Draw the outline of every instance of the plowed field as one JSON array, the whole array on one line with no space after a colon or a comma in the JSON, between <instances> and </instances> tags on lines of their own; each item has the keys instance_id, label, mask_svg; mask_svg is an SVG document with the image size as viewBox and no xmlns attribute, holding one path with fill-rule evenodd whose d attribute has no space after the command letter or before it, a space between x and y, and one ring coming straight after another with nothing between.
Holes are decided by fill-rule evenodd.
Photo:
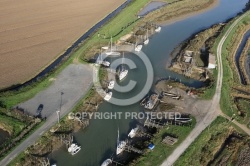
<instances>
[{"instance_id":1,"label":"plowed field","mask_svg":"<svg viewBox=\"0 0 250 166\"><path fill-rule=\"evenodd\" d=\"M96 23L123 3L126 0L44 0L1 0L0 3L0 79L0 88L6 87L23 82L38 74L42 69L48 65L65 50L76 40Z\"/></svg>"}]
</instances>

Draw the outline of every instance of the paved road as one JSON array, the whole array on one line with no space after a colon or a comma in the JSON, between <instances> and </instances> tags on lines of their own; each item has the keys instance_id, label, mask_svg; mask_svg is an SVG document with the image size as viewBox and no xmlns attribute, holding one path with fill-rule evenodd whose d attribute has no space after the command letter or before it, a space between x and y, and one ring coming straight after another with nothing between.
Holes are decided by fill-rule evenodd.
<instances>
[{"instance_id":1,"label":"paved road","mask_svg":"<svg viewBox=\"0 0 250 166\"><path fill-rule=\"evenodd\" d=\"M172 166L174 163L181 155L191 144L199 135L205 128L211 124L213 120L215 120L217 116L221 115L229 119L231 119L224 114L223 114L220 108L220 104L219 104L221 96L221 89L222 85L223 75L222 56L221 58L222 52L222 47L226 39L232 30L238 23L238 22L244 18L248 13L245 13L245 14L238 18L230 27L224 35L221 40L217 48L217 52L218 70L218 76L217 80L216 91L214 96L209 107L210 108L205 109L207 110L207 114L206 115L203 119L203 121L198 122L195 127L185 140L176 148L173 152L162 164L162 166ZM244 126L235 121L232 122L234 123L248 134L250 135L250 130L248 129Z\"/></svg>"},{"instance_id":2,"label":"paved road","mask_svg":"<svg viewBox=\"0 0 250 166\"><path fill-rule=\"evenodd\" d=\"M92 70L90 66L81 64L75 65L76 64L71 64L60 73L57 77L53 84L48 88L43 91L39 92L35 97L20 105L26 109L29 113L34 113L34 111L40 103L44 104L44 109L42 114L47 116L47 119L45 123L18 146L8 155L4 159L0 161L0 166L4 166L6 165L29 146L35 142L42 134L50 129L57 121L57 115L56 111L60 111L60 106L61 100L60 96L62 90L64 93L62 99L62 103L60 115L62 117L71 111L72 109L77 103L87 92L92 85ZM56 95L58 97L52 97Z\"/></svg>"}]
</instances>

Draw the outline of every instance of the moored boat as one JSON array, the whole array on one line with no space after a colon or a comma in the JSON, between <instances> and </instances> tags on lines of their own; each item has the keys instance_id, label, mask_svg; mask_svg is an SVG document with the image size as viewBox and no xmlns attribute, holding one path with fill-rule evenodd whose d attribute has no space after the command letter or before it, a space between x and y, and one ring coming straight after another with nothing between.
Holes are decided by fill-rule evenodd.
<instances>
[{"instance_id":1,"label":"moored boat","mask_svg":"<svg viewBox=\"0 0 250 166\"><path fill-rule=\"evenodd\" d=\"M146 45L149 43L149 39L146 39L144 42L145 46Z\"/></svg>"},{"instance_id":2,"label":"moored boat","mask_svg":"<svg viewBox=\"0 0 250 166\"><path fill-rule=\"evenodd\" d=\"M136 137L135 136L139 128L137 127L133 129L132 129L128 135L130 138Z\"/></svg>"},{"instance_id":3,"label":"moored boat","mask_svg":"<svg viewBox=\"0 0 250 166\"><path fill-rule=\"evenodd\" d=\"M112 96L112 92L108 92L108 94L107 92L104 98L104 100L109 101L110 100Z\"/></svg>"},{"instance_id":4,"label":"moored boat","mask_svg":"<svg viewBox=\"0 0 250 166\"><path fill-rule=\"evenodd\" d=\"M108 85L108 89L113 89L114 87L115 81L113 80L111 80Z\"/></svg>"},{"instance_id":5,"label":"moored boat","mask_svg":"<svg viewBox=\"0 0 250 166\"><path fill-rule=\"evenodd\" d=\"M103 166L107 166L111 164L112 162L112 160L111 159L107 159L100 165Z\"/></svg>"},{"instance_id":6,"label":"moored boat","mask_svg":"<svg viewBox=\"0 0 250 166\"><path fill-rule=\"evenodd\" d=\"M125 149L127 143L125 142L127 141L120 141L119 138L119 130L118 128L118 132L117 145L116 154L118 155L122 153Z\"/></svg>"},{"instance_id":7,"label":"moored boat","mask_svg":"<svg viewBox=\"0 0 250 166\"><path fill-rule=\"evenodd\" d=\"M128 72L128 70L126 69L122 69L124 70L120 71L119 76L119 80L121 81L127 76Z\"/></svg>"},{"instance_id":8,"label":"moored boat","mask_svg":"<svg viewBox=\"0 0 250 166\"><path fill-rule=\"evenodd\" d=\"M137 45L135 48L136 53L137 52L140 52L142 48L142 45Z\"/></svg>"},{"instance_id":9,"label":"moored boat","mask_svg":"<svg viewBox=\"0 0 250 166\"><path fill-rule=\"evenodd\" d=\"M149 43L148 30L147 28L146 40L144 41L144 45L147 45Z\"/></svg>"},{"instance_id":10,"label":"moored boat","mask_svg":"<svg viewBox=\"0 0 250 166\"><path fill-rule=\"evenodd\" d=\"M122 62L121 66L122 64L121 69L118 76L119 77L119 81L121 81L127 76L128 72L128 70L124 68L123 64L124 62L123 63L124 57L124 52L123 55Z\"/></svg>"},{"instance_id":11,"label":"moored boat","mask_svg":"<svg viewBox=\"0 0 250 166\"><path fill-rule=\"evenodd\" d=\"M155 32L160 32L161 31L161 27L159 25L155 30Z\"/></svg>"},{"instance_id":12,"label":"moored boat","mask_svg":"<svg viewBox=\"0 0 250 166\"><path fill-rule=\"evenodd\" d=\"M81 146L76 145L78 144L72 143L68 149L68 151L71 155L75 155L76 154L81 150Z\"/></svg>"}]
</instances>

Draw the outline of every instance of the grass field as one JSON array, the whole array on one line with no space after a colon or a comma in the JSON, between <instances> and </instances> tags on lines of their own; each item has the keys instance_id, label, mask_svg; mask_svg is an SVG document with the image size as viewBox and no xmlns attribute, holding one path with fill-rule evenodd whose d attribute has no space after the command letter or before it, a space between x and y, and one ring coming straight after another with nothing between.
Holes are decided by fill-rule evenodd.
<instances>
[{"instance_id":1,"label":"grass field","mask_svg":"<svg viewBox=\"0 0 250 166\"><path fill-rule=\"evenodd\" d=\"M240 21L238 25L233 29L228 37L225 42L225 43L222 48L222 53L223 73L223 79L222 92L220 104L223 112L230 116L230 117L235 113L234 108L233 100L230 94L232 90L231 91L232 86L238 83L239 83L238 77L236 73L234 73L233 69L231 69L230 65L228 59L229 61L230 56L234 56L235 55L231 55L232 51L233 50L228 50L233 47L230 45L232 42L234 36L235 38L236 31L239 27L240 26L246 23L250 24L249 19L250 21L250 16L249 14L241 21ZM225 28L224 32L226 32L226 31L231 24L230 24ZM221 38L220 36L217 40L217 44L219 40L220 41ZM238 119L237 116L236 119ZM223 32L222 35L224 34Z\"/></svg>"},{"instance_id":2,"label":"grass field","mask_svg":"<svg viewBox=\"0 0 250 166\"><path fill-rule=\"evenodd\" d=\"M73 2L69 0L62 0L60 1L54 0L34 1L28 0L19 1L9 0L0 1L0 16L1 20L0 25L0 59L1 63L0 68L0 88L6 87L15 84L24 82L34 76L43 68L50 63L66 49L76 40L96 23L122 4L126 0L103 0L99 1L85 0L77 0Z\"/></svg>"},{"instance_id":3,"label":"grass field","mask_svg":"<svg viewBox=\"0 0 250 166\"><path fill-rule=\"evenodd\" d=\"M224 118L220 117L218 117L211 125L202 132L199 136L188 148L175 163L176 166L191 165L207 165L210 160L212 160L217 151L224 142L232 128L229 122L227 122Z\"/></svg>"}]
</instances>

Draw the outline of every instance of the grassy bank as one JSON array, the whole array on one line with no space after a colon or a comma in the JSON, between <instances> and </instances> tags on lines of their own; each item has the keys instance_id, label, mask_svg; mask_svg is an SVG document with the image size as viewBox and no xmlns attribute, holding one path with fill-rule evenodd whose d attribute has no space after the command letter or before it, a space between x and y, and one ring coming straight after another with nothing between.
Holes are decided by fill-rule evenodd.
<instances>
[{"instance_id":1,"label":"grassy bank","mask_svg":"<svg viewBox=\"0 0 250 166\"><path fill-rule=\"evenodd\" d=\"M181 156L176 162L174 165L178 166L189 165L208 165L209 162L213 160L215 156L230 134L235 130L231 124L232 123L228 122L225 118L219 117L214 121L213 121L211 125L202 132L199 136L188 148Z\"/></svg>"},{"instance_id":2,"label":"grassy bank","mask_svg":"<svg viewBox=\"0 0 250 166\"><path fill-rule=\"evenodd\" d=\"M208 100L212 99L215 93L216 89L217 79L218 71L219 70L215 69L213 71L213 77L211 85L208 87L204 88L204 92L203 93L200 97L203 99Z\"/></svg>"},{"instance_id":3,"label":"grassy bank","mask_svg":"<svg viewBox=\"0 0 250 166\"><path fill-rule=\"evenodd\" d=\"M245 32L243 31L239 31L245 26L250 24L250 15L248 14L244 19L239 22L237 26L235 26L229 35L224 44L222 48L222 53L223 73L223 81L221 99L220 103L222 111L231 117L233 114L237 114L237 109L234 103L234 99L231 94L232 92L232 87L235 85L240 84L239 78L237 72L237 70L233 64L234 64L234 60L235 52L237 48L239 43L234 41L239 41L240 39L237 40L237 36L239 39L239 35L240 35ZM215 45L214 50L216 53L217 46L222 37L228 29L232 23L234 21L231 21L226 27L223 32L220 36L216 41ZM236 119L239 120L242 118L236 115Z\"/></svg>"},{"instance_id":4,"label":"grassy bank","mask_svg":"<svg viewBox=\"0 0 250 166\"><path fill-rule=\"evenodd\" d=\"M10 111L2 109L0 109L0 126L2 126L5 130L9 132L10 137L6 140L0 146L0 160L3 158L13 150L17 146L29 136L38 128L43 124L43 121L37 121L37 119L33 119L33 118L26 115L15 110L10 112Z\"/></svg>"},{"instance_id":5,"label":"grassy bank","mask_svg":"<svg viewBox=\"0 0 250 166\"><path fill-rule=\"evenodd\" d=\"M13 138L19 134L26 125L26 124L14 118L10 117L0 114L0 126L2 126L4 131L5 129L11 136Z\"/></svg>"},{"instance_id":6,"label":"grassy bank","mask_svg":"<svg viewBox=\"0 0 250 166\"><path fill-rule=\"evenodd\" d=\"M130 165L143 166L148 165L152 165L156 166L157 165L161 165L161 164L173 151L187 136L193 129L195 125L195 119L193 119L193 121L191 125L189 126L169 126L166 128L161 129L154 137L151 141L153 144L154 142L155 148L151 151L152 150L147 150L147 152L140 157L135 163L130 164ZM172 146L164 144L162 142L163 138L167 135L170 135L175 137L178 138L178 142Z\"/></svg>"}]
</instances>

